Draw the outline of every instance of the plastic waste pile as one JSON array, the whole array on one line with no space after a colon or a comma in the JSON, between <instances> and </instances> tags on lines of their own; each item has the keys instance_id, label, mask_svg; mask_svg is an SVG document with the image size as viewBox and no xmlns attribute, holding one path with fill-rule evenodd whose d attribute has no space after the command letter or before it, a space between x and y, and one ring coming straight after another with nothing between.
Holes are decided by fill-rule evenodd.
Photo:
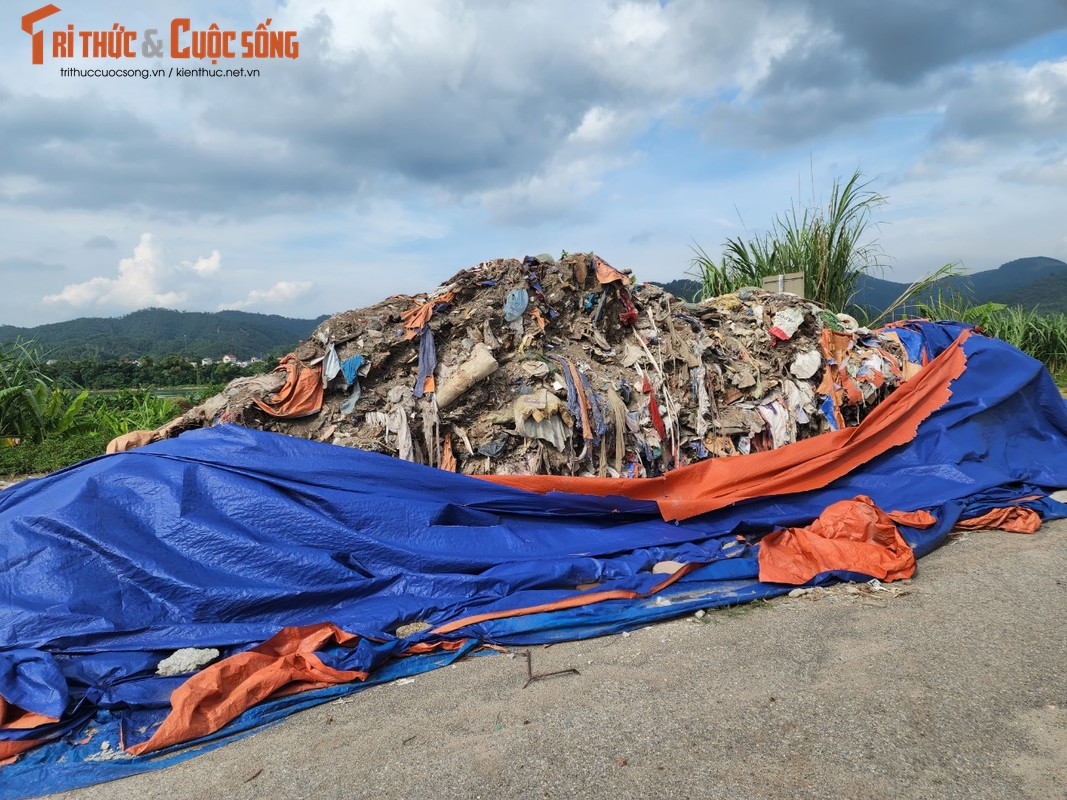
<instances>
[{"instance_id":1,"label":"plastic waste pile","mask_svg":"<svg viewBox=\"0 0 1067 800\"><path fill-rule=\"evenodd\" d=\"M222 393L157 432L166 437L190 428L229 422L372 451L468 474L547 474L648 477L697 460L771 449L832 429L855 425L914 369L893 332L871 332L794 295L747 289L699 303L683 302L655 285L639 283L592 253L490 260L460 272L430 294L391 297L371 307L337 314L325 322L270 375L236 380Z\"/></svg>"}]
</instances>

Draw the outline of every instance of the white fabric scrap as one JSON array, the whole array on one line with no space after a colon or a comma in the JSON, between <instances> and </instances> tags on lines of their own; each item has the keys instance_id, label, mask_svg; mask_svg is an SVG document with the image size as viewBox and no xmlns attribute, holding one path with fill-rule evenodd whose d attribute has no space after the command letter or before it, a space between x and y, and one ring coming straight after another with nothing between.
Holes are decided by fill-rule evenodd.
<instances>
[{"instance_id":1,"label":"white fabric scrap","mask_svg":"<svg viewBox=\"0 0 1067 800\"><path fill-rule=\"evenodd\" d=\"M782 392L786 407L795 415L797 423L804 424L810 422L811 415L815 412L813 387L807 383L796 383L785 379L782 384Z\"/></svg>"},{"instance_id":2,"label":"white fabric scrap","mask_svg":"<svg viewBox=\"0 0 1067 800\"><path fill-rule=\"evenodd\" d=\"M196 671L210 663L219 657L220 651L214 648L184 648L176 651L171 655L159 662L157 666L156 674L163 676L179 675Z\"/></svg>"},{"instance_id":3,"label":"white fabric scrap","mask_svg":"<svg viewBox=\"0 0 1067 800\"><path fill-rule=\"evenodd\" d=\"M408 421L406 409L402 407L398 407L393 413L391 423L397 434L398 457L403 460L413 462L416 460L413 446L411 433Z\"/></svg>"},{"instance_id":4,"label":"white fabric scrap","mask_svg":"<svg viewBox=\"0 0 1067 800\"><path fill-rule=\"evenodd\" d=\"M788 339L792 338L804 320L804 311L797 307L788 307L779 311L773 316L772 327L778 329Z\"/></svg>"},{"instance_id":5,"label":"white fabric scrap","mask_svg":"<svg viewBox=\"0 0 1067 800\"><path fill-rule=\"evenodd\" d=\"M789 368L791 373L799 379L806 380L814 376L822 365L822 355L816 350L812 350L805 352L799 353L795 358Z\"/></svg>"},{"instance_id":6,"label":"white fabric scrap","mask_svg":"<svg viewBox=\"0 0 1067 800\"><path fill-rule=\"evenodd\" d=\"M771 434L773 448L778 448L796 440L795 427L790 425L790 416L787 410L780 401L776 400L768 404L760 405L756 410L766 422Z\"/></svg>"},{"instance_id":7,"label":"white fabric scrap","mask_svg":"<svg viewBox=\"0 0 1067 800\"><path fill-rule=\"evenodd\" d=\"M691 385L697 398L696 435L702 439L707 433L709 426L707 419L710 411L710 401L706 381L706 368L702 366L691 368Z\"/></svg>"},{"instance_id":8,"label":"white fabric scrap","mask_svg":"<svg viewBox=\"0 0 1067 800\"><path fill-rule=\"evenodd\" d=\"M324 387L341 372L341 363L334 344L331 342L327 347L323 357L322 378Z\"/></svg>"}]
</instances>

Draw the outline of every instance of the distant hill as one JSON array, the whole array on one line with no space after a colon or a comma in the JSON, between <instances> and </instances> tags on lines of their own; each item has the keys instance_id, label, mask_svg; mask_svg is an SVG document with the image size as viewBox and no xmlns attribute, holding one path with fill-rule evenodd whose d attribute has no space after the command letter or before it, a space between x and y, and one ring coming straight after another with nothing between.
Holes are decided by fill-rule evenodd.
<instances>
[{"instance_id":1,"label":"distant hill","mask_svg":"<svg viewBox=\"0 0 1067 800\"><path fill-rule=\"evenodd\" d=\"M1056 312L1067 313L1067 270L1062 273L1049 276L1036 281L1028 286L1007 294L1001 301L1010 305L1017 305L1029 308L1033 308L1046 313Z\"/></svg>"},{"instance_id":2,"label":"distant hill","mask_svg":"<svg viewBox=\"0 0 1067 800\"><path fill-rule=\"evenodd\" d=\"M946 279L938 283L911 303L927 301L940 291L948 295L959 294L976 303L995 302L1021 305L1029 307L1038 306L1044 311L1067 310L1067 262L1047 257L1028 257L1007 262L998 268ZM887 307L907 289L909 284L890 281L863 275L858 282L855 304L879 313Z\"/></svg>"},{"instance_id":3,"label":"distant hill","mask_svg":"<svg viewBox=\"0 0 1067 800\"><path fill-rule=\"evenodd\" d=\"M44 356L56 359L76 359L89 358L103 360L135 359L145 355L156 357L183 355L197 359L232 354L243 360L251 356L264 357L278 350L290 348L307 337L326 316L311 320L237 311L207 312L184 312L159 308L148 308L115 318L84 318L26 328L4 325L0 326L0 342L10 342L18 339L35 341Z\"/></svg>"},{"instance_id":4,"label":"distant hill","mask_svg":"<svg viewBox=\"0 0 1067 800\"><path fill-rule=\"evenodd\" d=\"M998 268L946 279L936 284L921 296L912 300L909 306L931 299L940 291L948 295L962 295L976 303L997 302L1039 309L1048 312L1067 312L1067 263L1054 258L1044 257L1028 257L1007 262ZM857 283L855 304L879 314L899 297L911 284L886 280L871 276L861 276ZM691 300L701 285L692 279L679 279L665 283L655 283L678 297Z\"/></svg>"},{"instance_id":5,"label":"distant hill","mask_svg":"<svg viewBox=\"0 0 1067 800\"><path fill-rule=\"evenodd\" d=\"M692 301L696 299L697 294L701 287L700 282L690 279L677 279L667 283L653 282L649 282L654 285L658 286L669 292L678 298L688 301Z\"/></svg>"}]
</instances>

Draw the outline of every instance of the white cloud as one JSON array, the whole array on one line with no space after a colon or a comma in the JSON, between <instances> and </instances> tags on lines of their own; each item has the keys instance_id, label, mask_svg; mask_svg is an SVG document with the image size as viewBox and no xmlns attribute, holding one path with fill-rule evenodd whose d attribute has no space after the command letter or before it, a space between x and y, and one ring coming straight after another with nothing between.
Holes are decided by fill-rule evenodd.
<instances>
[{"instance_id":1,"label":"white cloud","mask_svg":"<svg viewBox=\"0 0 1067 800\"><path fill-rule=\"evenodd\" d=\"M60 81L56 71L24 68L26 43L0 56L6 66L0 86L0 225L8 251L44 263L66 265L66 273L24 270L41 284L18 283L0 303L0 321L68 314L79 306L110 313L150 304L214 309L221 297L236 298L229 308L276 304L278 312L315 316L336 303L359 305L376 293L425 289L461 266L506 253L536 237L538 250L619 247L618 263L630 257L673 278L685 269L691 240L713 250L721 237L764 225L787 204L802 175L847 175L856 165L880 182L889 174L893 215L910 192L930 199L898 224L900 263L949 260L983 250L1013 258L1034 248L1062 257L1059 188L1066 180L1062 131L1067 129L1067 59L1054 46L1066 28L1064 0L1029 0L1025 4L875 3L850 0L671 0L540 0L536 3L426 0L417 4L380 0L270 0L273 28L300 31L301 59L265 65L264 78L251 81ZM99 232L132 245L142 230L153 230L165 254L152 241L115 269L128 244L109 253ZM236 30L267 17L259 3L228 3ZM993 207L962 206L974 197L992 198Z\"/></svg>"},{"instance_id":2,"label":"white cloud","mask_svg":"<svg viewBox=\"0 0 1067 800\"><path fill-rule=\"evenodd\" d=\"M307 293L313 285L311 281L279 281L267 290L257 289L250 291L246 299L218 305L218 310L239 309L255 306L276 306L293 301Z\"/></svg>"},{"instance_id":3,"label":"white cloud","mask_svg":"<svg viewBox=\"0 0 1067 800\"><path fill-rule=\"evenodd\" d=\"M535 226L549 220L567 219L572 222L582 214L581 204L601 188L605 174L623 165L625 160L592 155L572 158L558 157L537 173L520 178L508 186L483 192L479 200L494 222L524 226Z\"/></svg>"},{"instance_id":4,"label":"white cloud","mask_svg":"<svg viewBox=\"0 0 1067 800\"><path fill-rule=\"evenodd\" d=\"M213 250L209 257L199 257L195 262L191 264L191 268L199 275L204 276L215 274L220 270L221 264L221 255L219 250Z\"/></svg>"},{"instance_id":5,"label":"white cloud","mask_svg":"<svg viewBox=\"0 0 1067 800\"><path fill-rule=\"evenodd\" d=\"M64 304L78 308L90 306L109 311L129 311L149 307L175 307L186 303L201 286L203 278L217 274L221 264L221 253L215 249L209 257L201 257L192 263L187 261L175 266L166 264L162 250L153 234L146 232L141 235L131 257L120 259L115 277L96 276L84 281L66 285L60 292L43 297L45 304Z\"/></svg>"},{"instance_id":6,"label":"white cloud","mask_svg":"<svg viewBox=\"0 0 1067 800\"><path fill-rule=\"evenodd\" d=\"M625 3L619 7L611 17L609 23L610 32L623 44L649 47L657 45L669 30L669 25L664 21L661 7L635 3Z\"/></svg>"},{"instance_id":7,"label":"white cloud","mask_svg":"<svg viewBox=\"0 0 1067 800\"><path fill-rule=\"evenodd\" d=\"M947 133L961 138L994 140L1012 146L1029 141L1061 141L1067 121L1067 58L1056 61L1044 61L1027 67L1001 62L979 66L970 73L967 85L948 97L944 126Z\"/></svg>"},{"instance_id":8,"label":"white cloud","mask_svg":"<svg viewBox=\"0 0 1067 800\"><path fill-rule=\"evenodd\" d=\"M439 239L445 236L449 231L448 227L438 219L426 213L417 215L401 203L389 198L382 198L369 203L367 208L357 210L353 217L353 228L357 230L361 241L379 244L391 244L403 241Z\"/></svg>"},{"instance_id":9,"label":"white cloud","mask_svg":"<svg viewBox=\"0 0 1067 800\"><path fill-rule=\"evenodd\" d=\"M975 165L980 163L987 153L987 146L982 142L950 138L941 142L930 150L922 159L907 170L906 177L912 180L934 180L944 177L948 169Z\"/></svg>"},{"instance_id":10,"label":"white cloud","mask_svg":"<svg viewBox=\"0 0 1067 800\"><path fill-rule=\"evenodd\" d=\"M133 310L149 306L170 306L183 302L186 296L182 291L168 290L165 286L173 277L163 260L161 251L151 233L143 233L131 257L120 260L116 278L98 276L81 283L69 284L60 292L43 298L46 303L65 303L77 307L93 305L114 307Z\"/></svg>"}]
</instances>

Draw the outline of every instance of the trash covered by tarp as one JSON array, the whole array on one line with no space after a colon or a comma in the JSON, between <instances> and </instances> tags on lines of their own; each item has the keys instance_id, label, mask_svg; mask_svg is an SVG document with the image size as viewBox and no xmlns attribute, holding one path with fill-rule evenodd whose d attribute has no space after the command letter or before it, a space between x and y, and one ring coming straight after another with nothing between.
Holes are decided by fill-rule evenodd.
<instances>
[{"instance_id":1,"label":"trash covered by tarp","mask_svg":"<svg viewBox=\"0 0 1067 800\"><path fill-rule=\"evenodd\" d=\"M429 294L392 297L371 307L340 313L326 321L271 376L244 378L166 427L162 435L227 422L367 450L467 474L529 474L646 477L709 458L764 451L857 423L917 367L893 332L871 332L792 294L748 289L700 303L684 303L655 285L639 283L594 254L569 254L557 261L549 256L491 260L460 272Z\"/></svg>"},{"instance_id":2,"label":"trash covered by tarp","mask_svg":"<svg viewBox=\"0 0 1067 800\"><path fill-rule=\"evenodd\" d=\"M927 364L855 427L747 456L710 459L648 479L461 475L377 454L224 424L93 460L0 493L0 758L0 798L30 796L159 768L302 708L382 681L435 668L483 644L510 647L614 633L704 608L785 594L798 582L902 578L961 521L1063 517L1067 508L1048 495L1067 484L1067 410L1044 366L1009 346L957 324L910 323L895 329L912 362ZM540 480L531 492L501 482ZM177 661L192 672L172 674Z\"/></svg>"}]
</instances>

